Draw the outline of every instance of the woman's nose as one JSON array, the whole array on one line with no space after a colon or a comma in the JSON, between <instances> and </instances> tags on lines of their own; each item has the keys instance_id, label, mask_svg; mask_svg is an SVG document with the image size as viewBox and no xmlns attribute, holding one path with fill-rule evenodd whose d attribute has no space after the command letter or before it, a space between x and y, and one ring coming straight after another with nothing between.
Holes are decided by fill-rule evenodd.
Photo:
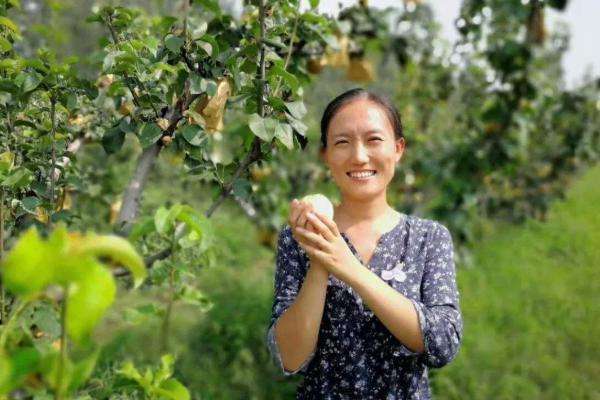
<instances>
[{"instance_id":1,"label":"woman's nose","mask_svg":"<svg viewBox=\"0 0 600 400\"><path fill-rule=\"evenodd\" d=\"M358 163L364 163L369 161L369 157L368 150L366 147L361 144L359 144L354 147L352 156L354 161Z\"/></svg>"}]
</instances>

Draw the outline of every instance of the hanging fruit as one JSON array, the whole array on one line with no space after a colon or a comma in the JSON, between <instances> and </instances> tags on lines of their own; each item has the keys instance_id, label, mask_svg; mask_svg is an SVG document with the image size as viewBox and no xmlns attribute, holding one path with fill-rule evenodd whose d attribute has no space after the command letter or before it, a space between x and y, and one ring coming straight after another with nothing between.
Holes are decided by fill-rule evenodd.
<instances>
[{"instance_id":1,"label":"hanging fruit","mask_svg":"<svg viewBox=\"0 0 600 400\"><path fill-rule=\"evenodd\" d=\"M545 40L546 34L544 19L544 11L543 4L537 0L533 0L531 4L532 9L528 19L527 28L527 38L528 42L539 45L543 44Z\"/></svg>"},{"instance_id":2,"label":"hanging fruit","mask_svg":"<svg viewBox=\"0 0 600 400\"><path fill-rule=\"evenodd\" d=\"M251 175L253 181L257 182L261 181L272 174L272 170L269 166L259 167L258 165L254 164L250 167L250 171Z\"/></svg>"},{"instance_id":3,"label":"hanging fruit","mask_svg":"<svg viewBox=\"0 0 600 400\"><path fill-rule=\"evenodd\" d=\"M36 214L35 219L44 224L48 223L49 217L49 215L45 208L39 206L37 207L36 208Z\"/></svg>"},{"instance_id":4,"label":"hanging fruit","mask_svg":"<svg viewBox=\"0 0 600 400\"><path fill-rule=\"evenodd\" d=\"M312 74L317 74L321 73L324 68L327 64L327 60L326 57L322 57L316 58L317 57L313 58L310 58L307 62L307 70Z\"/></svg>"},{"instance_id":5,"label":"hanging fruit","mask_svg":"<svg viewBox=\"0 0 600 400\"><path fill-rule=\"evenodd\" d=\"M55 207L55 211L57 212L63 210L69 210L72 206L72 201L71 194L72 189L65 189L63 188L60 193Z\"/></svg>"},{"instance_id":6,"label":"hanging fruit","mask_svg":"<svg viewBox=\"0 0 600 400\"><path fill-rule=\"evenodd\" d=\"M133 112L134 108L134 104L130 101L123 101L120 106L119 109L119 113L124 116L128 116L129 115Z\"/></svg>"},{"instance_id":7,"label":"hanging fruit","mask_svg":"<svg viewBox=\"0 0 600 400\"><path fill-rule=\"evenodd\" d=\"M172 136L168 135L165 135L161 137L161 141L164 146L166 146L170 145L173 139L172 140Z\"/></svg>"},{"instance_id":8,"label":"hanging fruit","mask_svg":"<svg viewBox=\"0 0 600 400\"><path fill-rule=\"evenodd\" d=\"M372 63L368 60L362 57L354 57L350 59L350 64L348 65L346 77L350 80L357 82L369 82L373 81L375 77L374 73L374 69Z\"/></svg>"},{"instance_id":9,"label":"hanging fruit","mask_svg":"<svg viewBox=\"0 0 600 400\"><path fill-rule=\"evenodd\" d=\"M102 89L109 87L115 80L115 76L112 74L107 74L99 77L96 83L97 87L101 88Z\"/></svg>"},{"instance_id":10,"label":"hanging fruit","mask_svg":"<svg viewBox=\"0 0 600 400\"><path fill-rule=\"evenodd\" d=\"M109 223L112 224L116 223L121 207L122 201L123 200L119 199L117 200L111 204L109 218Z\"/></svg>"},{"instance_id":11,"label":"hanging fruit","mask_svg":"<svg viewBox=\"0 0 600 400\"><path fill-rule=\"evenodd\" d=\"M161 130L166 131L169 127L170 124L168 119L164 118L158 118L157 120L157 124L160 128Z\"/></svg>"},{"instance_id":12,"label":"hanging fruit","mask_svg":"<svg viewBox=\"0 0 600 400\"><path fill-rule=\"evenodd\" d=\"M201 115L204 119L205 126L204 127L208 133L213 133L223 131L223 119L227 100L231 93L231 86L227 77L222 77L217 80L217 87L215 95L212 97L204 96L197 104L195 111Z\"/></svg>"},{"instance_id":13,"label":"hanging fruit","mask_svg":"<svg viewBox=\"0 0 600 400\"><path fill-rule=\"evenodd\" d=\"M336 32L337 41L338 39L339 48L340 49L336 51L331 49L327 49L325 58L326 60L326 64L333 67L342 68L346 68L349 64L349 39L347 36L337 33Z\"/></svg>"}]
</instances>

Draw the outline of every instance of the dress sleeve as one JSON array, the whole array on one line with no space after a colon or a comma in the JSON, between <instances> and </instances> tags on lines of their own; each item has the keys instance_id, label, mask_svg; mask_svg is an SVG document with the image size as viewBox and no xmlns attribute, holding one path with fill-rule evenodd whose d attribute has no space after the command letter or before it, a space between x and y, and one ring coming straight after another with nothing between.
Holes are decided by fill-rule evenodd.
<instances>
[{"instance_id":1,"label":"dress sleeve","mask_svg":"<svg viewBox=\"0 0 600 400\"><path fill-rule=\"evenodd\" d=\"M283 365L280 352L275 337L275 324L284 312L289 308L296 298L306 275L305 263L301 261L301 250L297 244L291 233L291 228L286 225L279 234L276 259L276 266L274 288L274 299L270 323L267 334L267 345L272 358L284 375L287 376L295 375L302 372L306 372L307 366L314 357L315 350L297 370L291 371L286 370Z\"/></svg>"},{"instance_id":2,"label":"dress sleeve","mask_svg":"<svg viewBox=\"0 0 600 400\"><path fill-rule=\"evenodd\" d=\"M403 347L404 352L413 355L418 355L428 367L439 368L449 363L458 353L462 338L463 322L459 304L459 293L457 287L451 234L446 227L434 221L428 244L423 277L421 287L421 301L410 299L417 313L425 349L423 353L417 353Z\"/></svg>"}]
</instances>

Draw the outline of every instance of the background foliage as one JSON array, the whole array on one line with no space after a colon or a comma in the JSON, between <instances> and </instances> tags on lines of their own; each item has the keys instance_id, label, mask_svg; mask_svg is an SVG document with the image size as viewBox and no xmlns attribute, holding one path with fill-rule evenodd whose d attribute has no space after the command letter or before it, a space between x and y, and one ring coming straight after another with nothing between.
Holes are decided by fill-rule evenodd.
<instances>
[{"instance_id":1,"label":"background foliage","mask_svg":"<svg viewBox=\"0 0 600 400\"><path fill-rule=\"evenodd\" d=\"M248 1L239 15L233 1L78 1L0 0L0 153L2 286L0 297L0 393L13 398L292 398L297 379L284 380L267 355L264 339L272 299L274 238L287 219L289 200L317 190L338 202L339 195L318 159L320 114L328 101L344 90L359 85L390 96L401 112L408 147L388 192L389 203L397 209L441 221L450 228L458 250L459 285L466 323L465 342L455 364L431 374L436 398L593 398L599 395L591 383L599 366L593 326L597 237L596 197L597 168L583 178L566 201L560 203L572 181L597 162L600 146L600 80L592 79L572 90L565 89L560 62L568 46L568 31L546 28L543 16L548 7L563 11L567 1L465 0L456 24L462 38L452 48L442 40L430 4L406 0L394 9L376 10L363 1L342 11L337 19L316 13L317 0L302 12L297 1Z\"/></svg>"}]
</instances>

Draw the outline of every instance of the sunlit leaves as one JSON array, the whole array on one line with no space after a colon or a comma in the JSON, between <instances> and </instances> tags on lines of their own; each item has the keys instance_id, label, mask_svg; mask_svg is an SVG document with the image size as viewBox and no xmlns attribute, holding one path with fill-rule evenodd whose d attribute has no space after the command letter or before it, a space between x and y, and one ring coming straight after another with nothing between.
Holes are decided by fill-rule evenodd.
<instances>
[{"instance_id":1,"label":"sunlit leaves","mask_svg":"<svg viewBox=\"0 0 600 400\"><path fill-rule=\"evenodd\" d=\"M69 249L72 255L83 257L89 255L96 258L103 257L107 257L119 264L129 269L134 279L134 288L136 288L142 283L146 276L147 272L143 261L131 244L127 240L115 235L99 235L91 233L82 236L78 235L71 235L70 245Z\"/></svg>"},{"instance_id":2,"label":"sunlit leaves","mask_svg":"<svg viewBox=\"0 0 600 400\"><path fill-rule=\"evenodd\" d=\"M141 126L140 132L139 136L140 144L145 148L155 143L159 140L163 133L160 127L155 123L146 123Z\"/></svg>"},{"instance_id":3,"label":"sunlit leaves","mask_svg":"<svg viewBox=\"0 0 600 400\"><path fill-rule=\"evenodd\" d=\"M161 357L161 365L155 372L147 367L143 374L134 366L133 362L129 361L125 362L117 372L120 375L135 382L151 398L163 398L173 400L189 400L190 396L189 391L177 380L171 377L173 373L173 369L174 359L172 355L166 354Z\"/></svg>"},{"instance_id":4,"label":"sunlit leaves","mask_svg":"<svg viewBox=\"0 0 600 400\"><path fill-rule=\"evenodd\" d=\"M37 294L48 285L55 281L55 274L57 266L57 257L64 251L65 243L60 243L47 241L43 241L35 228L30 228L20 239L15 245L7 256L3 263L2 272L4 285L14 293L21 296L30 297Z\"/></svg>"},{"instance_id":5,"label":"sunlit leaves","mask_svg":"<svg viewBox=\"0 0 600 400\"><path fill-rule=\"evenodd\" d=\"M64 225L59 225L46 240L41 239L35 227L30 228L17 242L2 264L3 283L12 292L26 299L30 299L40 295L49 285L57 285L65 289L67 308L67 331L76 342L85 340L114 299L116 287L111 272L100 262L100 258L108 258L130 270L134 279L134 287L138 287L146 276L146 270L142 259L126 240L117 236L105 235L68 233Z\"/></svg>"},{"instance_id":6,"label":"sunlit leaves","mask_svg":"<svg viewBox=\"0 0 600 400\"><path fill-rule=\"evenodd\" d=\"M172 35L168 35L165 39L165 46L172 52L176 54L178 54L180 50L184 43L184 40L180 37Z\"/></svg>"},{"instance_id":7,"label":"sunlit leaves","mask_svg":"<svg viewBox=\"0 0 600 400\"><path fill-rule=\"evenodd\" d=\"M181 134L188 143L193 146L199 146L203 144L207 138L207 137L203 130L201 126L197 125L185 125L180 131Z\"/></svg>"},{"instance_id":8,"label":"sunlit leaves","mask_svg":"<svg viewBox=\"0 0 600 400\"><path fill-rule=\"evenodd\" d=\"M70 285L66 317L66 324L67 330L71 338L78 343L88 339L92 329L100 320L109 306L113 303L116 291L116 285L111 273L93 258L87 260L87 267L85 273Z\"/></svg>"},{"instance_id":9,"label":"sunlit leaves","mask_svg":"<svg viewBox=\"0 0 600 400\"><path fill-rule=\"evenodd\" d=\"M0 16L0 26L3 26L7 28L11 31L16 34L20 34L20 30L18 26L11 20L8 18L4 16Z\"/></svg>"},{"instance_id":10,"label":"sunlit leaves","mask_svg":"<svg viewBox=\"0 0 600 400\"><path fill-rule=\"evenodd\" d=\"M268 142L272 140L274 136L277 123L276 119L270 118L263 118L255 113L250 115L249 120L249 127L253 133L264 141Z\"/></svg>"}]
</instances>

